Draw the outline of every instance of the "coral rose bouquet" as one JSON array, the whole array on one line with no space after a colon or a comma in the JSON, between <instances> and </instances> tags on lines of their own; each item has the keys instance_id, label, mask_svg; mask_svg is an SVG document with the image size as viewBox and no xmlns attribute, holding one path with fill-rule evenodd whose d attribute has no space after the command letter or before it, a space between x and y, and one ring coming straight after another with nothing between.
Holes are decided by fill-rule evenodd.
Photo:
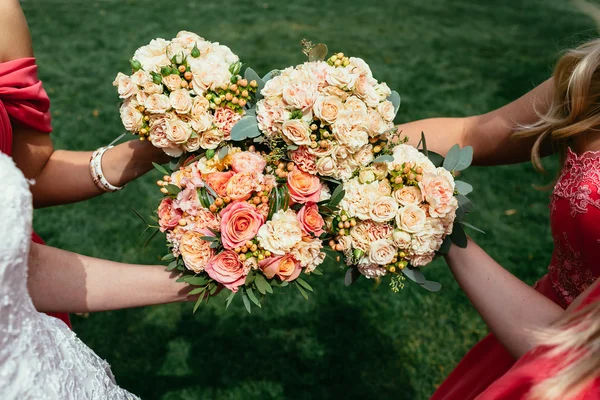
<instances>
[{"instance_id":1,"label":"coral rose bouquet","mask_svg":"<svg viewBox=\"0 0 600 400\"><path fill-rule=\"evenodd\" d=\"M259 89L257 106L232 129L232 140L246 140L251 139L283 154L303 171L310 174L340 180L350 179L357 168L373 161L381 150L389 132L393 131L393 122L400 104L399 93L392 92L386 84L375 79L369 65L362 59L338 53L327 58L327 47L322 44L314 45L304 40L304 51L310 61L279 71L272 71L259 81Z\"/></svg>"},{"instance_id":2,"label":"coral rose bouquet","mask_svg":"<svg viewBox=\"0 0 600 400\"><path fill-rule=\"evenodd\" d=\"M426 149L424 135L421 142L425 146L422 151L405 143L398 135L392 135L389 142L382 148L382 154L377 161L361 167L353 177L344 183L345 195L340 204L340 210L330 223L334 238L328 243L331 248L343 254L339 259L345 261L342 268L347 268L346 284L352 284L358 277L375 278L391 276L390 287L396 292L403 287L405 276L431 291L437 291L442 287L439 283L426 280L420 269L431 262L437 254L446 253L452 242L463 247L468 243L462 225L473 227L464 221L465 214L473 210L472 204L466 196L472 189L471 185L455 179L454 173L468 168L472 159L472 148L468 147L462 149L457 145L451 148L445 159Z\"/></svg>"},{"instance_id":3,"label":"coral rose bouquet","mask_svg":"<svg viewBox=\"0 0 600 400\"><path fill-rule=\"evenodd\" d=\"M203 300L222 287L231 292L227 299L227 307L238 292L249 313L253 304L260 307L264 296L286 286L295 286L305 298L312 288L302 277L312 274L321 274L317 268L325 258L321 238L324 234L326 213L336 211L334 202L339 203L343 194L341 186L331 195L325 184L317 177L301 170L292 163L286 163L272 153L258 151L252 145L247 152L236 147L226 146L213 155L204 155L189 159L173 173L157 166L166 175L158 183L164 196L157 210L157 228L166 235L169 252L162 260L170 262L168 269L182 272L181 280L195 287L190 294L199 296L194 312Z\"/></svg>"},{"instance_id":4,"label":"coral rose bouquet","mask_svg":"<svg viewBox=\"0 0 600 400\"><path fill-rule=\"evenodd\" d=\"M139 136L141 140L147 140L170 156L178 157L185 153L193 153L199 151L214 151L221 143L230 139L231 127L245 115L245 111L255 98L258 85L256 80L243 78L239 74L242 65L238 57L227 46L210 42L191 32L181 31L172 40L154 39L147 45L137 49L131 61L132 75L119 73L113 83L123 101L120 110L121 119L126 130Z\"/></svg>"}]
</instances>

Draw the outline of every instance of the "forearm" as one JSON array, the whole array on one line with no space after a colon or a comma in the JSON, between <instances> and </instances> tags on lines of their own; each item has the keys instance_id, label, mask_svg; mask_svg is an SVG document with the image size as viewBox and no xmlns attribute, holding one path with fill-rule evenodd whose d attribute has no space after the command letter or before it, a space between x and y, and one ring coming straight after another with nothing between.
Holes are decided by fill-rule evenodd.
<instances>
[{"instance_id":1,"label":"forearm","mask_svg":"<svg viewBox=\"0 0 600 400\"><path fill-rule=\"evenodd\" d=\"M92 152L86 152L57 150L53 152L36 179L36 183L32 188L35 207L42 207L70 203L85 200L104 193L92 180L89 168L90 159ZM105 152L102 159L102 170L107 181L116 186L122 186L152 169L152 162L165 163L169 158L160 150L148 143L133 140L114 147Z\"/></svg>"},{"instance_id":2,"label":"forearm","mask_svg":"<svg viewBox=\"0 0 600 400\"><path fill-rule=\"evenodd\" d=\"M490 329L507 349L517 358L521 356L536 345L536 339L533 333L549 326L559 318L564 312L562 308L521 281L499 265L471 240L466 249L461 249L454 245L445 259L459 284Z\"/></svg>"},{"instance_id":3,"label":"forearm","mask_svg":"<svg viewBox=\"0 0 600 400\"><path fill-rule=\"evenodd\" d=\"M428 119L420 120L398 125L398 130L401 131L401 135L408 137L410 145L417 146L421 139L422 132L425 136L428 150L432 151L445 156L447 152L453 145L458 144L462 147L465 146L465 130L467 118L432 118Z\"/></svg>"},{"instance_id":4,"label":"forearm","mask_svg":"<svg viewBox=\"0 0 600 400\"><path fill-rule=\"evenodd\" d=\"M119 263L85 256L42 245L32 244L29 260L28 289L35 306L40 312L94 312L185 301L190 287L185 284L176 282L177 274L169 273L161 266L145 266Z\"/></svg>"}]
</instances>

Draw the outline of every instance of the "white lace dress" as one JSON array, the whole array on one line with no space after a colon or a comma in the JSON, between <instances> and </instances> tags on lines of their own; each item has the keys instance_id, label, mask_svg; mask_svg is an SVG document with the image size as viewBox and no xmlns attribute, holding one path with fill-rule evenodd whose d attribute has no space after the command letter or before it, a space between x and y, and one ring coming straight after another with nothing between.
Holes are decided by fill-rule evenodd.
<instances>
[{"instance_id":1,"label":"white lace dress","mask_svg":"<svg viewBox=\"0 0 600 400\"><path fill-rule=\"evenodd\" d=\"M0 153L0 181L3 185L0 194L0 398L4 400L53 399L71 399L75 400L96 399L137 399L137 397L118 387L107 363L99 357L77 337L62 321L36 311L27 290L27 264L31 240L32 200L27 181L8 156Z\"/></svg>"}]
</instances>

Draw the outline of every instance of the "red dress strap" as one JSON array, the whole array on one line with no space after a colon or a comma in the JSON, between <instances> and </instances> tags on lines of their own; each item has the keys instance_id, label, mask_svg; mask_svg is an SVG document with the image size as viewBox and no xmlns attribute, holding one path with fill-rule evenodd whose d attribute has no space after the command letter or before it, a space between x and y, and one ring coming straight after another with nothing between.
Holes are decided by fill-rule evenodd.
<instances>
[{"instance_id":1,"label":"red dress strap","mask_svg":"<svg viewBox=\"0 0 600 400\"><path fill-rule=\"evenodd\" d=\"M50 101L37 75L37 66L34 58L21 58L0 64L0 152L11 155L13 128L14 124L23 125L41 132L51 133L51 117L49 111Z\"/></svg>"}]
</instances>

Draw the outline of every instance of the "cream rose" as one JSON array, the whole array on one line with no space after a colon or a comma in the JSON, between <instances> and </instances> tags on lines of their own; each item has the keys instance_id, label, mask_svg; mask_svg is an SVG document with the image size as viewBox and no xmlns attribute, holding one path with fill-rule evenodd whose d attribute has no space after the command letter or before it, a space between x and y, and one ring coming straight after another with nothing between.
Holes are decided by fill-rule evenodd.
<instances>
[{"instance_id":1,"label":"cream rose","mask_svg":"<svg viewBox=\"0 0 600 400\"><path fill-rule=\"evenodd\" d=\"M183 144L183 147L186 152L193 152L197 151L200 147L200 138L197 134L193 134L188 140L187 142Z\"/></svg>"},{"instance_id":2,"label":"cream rose","mask_svg":"<svg viewBox=\"0 0 600 400\"><path fill-rule=\"evenodd\" d=\"M121 108L120 113L121 119L126 130L132 132L138 132L143 125L143 116L136 108L131 105L126 105L124 104Z\"/></svg>"},{"instance_id":3,"label":"cream rose","mask_svg":"<svg viewBox=\"0 0 600 400\"><path fill-rule=\"evenodd\" d=\"M192 131L191 127L186 123L176 118L167 120L166 125L166 136L168 140L174 143L181 144L186 142L190 138Z\"/></svg>"},{"instance_id":4,"label":"cream rose","mask_svg":"<svg viewBox=\"0 0 600 400\"><path fill-rule=\"evenodd\" d=\"M353 159L357 165L365 166L369 164L373 161L374 157L372 149L374 147L370 144L361 147L358 151L353 154Z\"/></svg>"},{"instance_id":5,"label":"cream rose","mask_svg":"<svg viewBox=\"0 0 600 400\"><path fill-rule=\"evenodd\" d=\"M166 48L169 44L169 42L163 39L160 38L152 40L148 45L138 48L134 54L133 59L137 61L141 64L143 70L150 72L158 72L160 68L171 64L171 62L166 55Z\"/></svg>"},{"instance_id":6,"label":"cream rose","mask_svg":"<svg viewBox=\"0 0 600 400\"><path fill-rule=\"evenodd\" d=\"M159 94L163 93L163 85L161 84L156 84L152 81L148 81L143 85L143 89L146 94L150 95L155 94Z\"/></svg>"},{"instance_id":7,"label":"cream rose","mask_svg":"<svg viewBox=\"0 0 600 400\"><path fill-rule=\"evenodd\" d=\"M302 145L308 145L311 143L310 136L310 131L309 124L305 121L301 119L292 119L284 122L282 127L282 131L284 138L288 142L299 146Z\"/></svg>"},{"instance_id":8,"label":"cream rose","mask_svg":"<svg viewBox=\"0 0 600 400\"><path fill-rule=\"evenodd\" d=\"M219 130L215 129L211 129L201 134L200 144L202 148L207 149L216 149L223 139L223 134Z\"/></svg>"},{"instance_id":9,"label":"cream rose","mask_svg":"<svg viewBox=\"0 0 600 400\"><path fill-rule=\"evenodd\" d=\"M409 233L399 230L395 230L392 237L393 237L393 242L395 246L402 250L407 250L410 248L412 240L411 236Z\"/></svg>"},{"instance_id":10,"label":"cream rose","mask_svg":"<svg viewBox=\"0 0 600 400\"><path fill-rule=\"evenodd\" d=\"M368 144L369 139L368 134L366 131L359 129L355 129L350 131L345 134L339 134L339 131L337 131L333 134L339 143L347 147L353 151L357 151L364 145Z\"/></svg>"},{"instance_id":11,"label":"cream rose","mask_svg":"<svg viewBox=\"0 0 600 400\"><path fill-rule=\"evenodd\" d=\"M424 173L422 180L419 184L424 198L429 204L429 212L432 217L444 217L449 213L455 211L456 207L452 201L454 197L454 180L451 174L446 170L438 167L437 174L429 173Z\"/></svg>"},{"instance_id":12,"label":"cream rose","mask_svg":"<svg viewBox=\"0 0 600 400\"><path fill-rule=\"evenodd\" d=\"M119 72L114 82L113 81L113 86L116 86L120 98L125 99L135 96L139 89L138 86L134 83L130 77Z\"/></svg>"},{"instance_id":13,"label":"cream rose","mask_svg":"<svg viewBox=\"0 0 600 400\"><path fill-rule=\"evenodd\" d=\"M418 232L423 229L426 219L426 214L421 208L414 204L408 204L400 209L396 217L396 223L399 228L405 231L410 233L414 233Z\"/></svg>"},{"instance_id":14,"label":"cream rose","mask_svg":"<svg viewBox=\"0 0 600 400\"><path fill-rule=\"evenodd\" d=\"M377 106L377 110L383 119L388 122L392 122L396 116L394 106L392 102L387 100L382 102Z\"/></svg>"},{"instance_id":15,"label":"cream rose","mask_svg":"<svg viewBox=\"0 0 600 400\"><path fill-rule=\"evenodd\" d=\"M413 204L419 204L423 201L423 197L421 191L418 187L410 186L405 186L395 191L394 191L393 195L397 202L402 205Z\"/></svg>"},{"instance_id":16,"label":"cream rose","mask_svg":"<svg viewBox=\"0 0 600 400\"><path fill-rule=\"evenodd\" d=\"M209 111L210 105L209 101L204 97L202 96L195 96L193 100L193 102L191 112L192 117L199 117L206 114Z\"/></svg>"},{"instance_id":17,"label":"cream rose","mask_svg":"<svg viewBox=\"0 0 600 400\"><path fill-rule=\"evenodd\" d=\"M199 134L200 134L211 129L213 124L213 116L209 113L205 113L192 117L191 124L192 129Z\"/></svg>"},{"instance_id":18,"label":"cream rose","mask_svg":"<svg viewBox=\"0 0 600 400\"><path fill-rule=\"evenodd\" d=\"M333 96L319 96L316 101L313 110L315 116L321 120L331 124L335 121L339 113L343 107L341 100L337 97Z\"/></svg>"},{"instance_id":19,"label":"cream rose","mask_svg":"<svg viewBox=\"0 0 600 400\"><path fill-rule=\"evenodd\" d=\"M377 199L372 205L370 211L370 217L373 221L378 222L384 222L392 220L395 218L398 212L398 205L392 197L388 196L384 196Z\"/></svg>"},{"instance_id":20,"label":"cream rose","mask_svg":"<svg viewBox=\"0 0 600 400\"><path fill-rule=\"evenodd\" d=\"M147 111L151 113L159 114L163 114L171 108L171 103L169 97L163 94L151 94L146 100L144 105Z\"/></svg>"},{"instance_id":21,"label":"cream rose","mask_svg":"<svg viewBox=\"0 0 600 400\"><path fill-rule=\"evenodd\" d=\"M192 99L189 93L186 89L178 89L171 92L169 96L170 101L174 110L180 114L186 114L190 112L192 107Z\"/></svg>"},{"instance_id":22,"label":"cream rose","mask_svg":"<svg viewBox=\"0 0 600 400\"><path fill-rule=\"evenodd\" d=\"M350 65L359 71L359 75L365 75L370 80L373 76L372 72L369 66L363 59L355 57L350 57L349 59Z\"/></svg>"},{"instance_id":23,"label":"cream rose","mask_svg":"<svg viewBox=\"0 0 600 400\"><path fill-rule=\"evenodd\" d=\"M280 210L274 214L271 220L266 222L258 231L257 238L261 246L265 249L276 255L284 255L290 252L302 239L302 231L296 215L292 208L286 211Z\"/></svg>"},{"instance_id":24,"label":"cream rose","mask_svg":"<svg viewBox=\"0 0 600 400\"><path fill-rule=\"evenodd\" d=\"M352 90L355 84L357 76L351 73L348 68L342 67L329 67L328 72L326 78L327 83L331 85L339 87L341 89L345 89Z\"/></svg>"},{"instance_id":25,"label":"cream rose","mask_svg":"<svg viewBox=\"0 0 600 400\"><path fill-rule=\"evenodd\" d=\"M149 73L143 70L139 70L137 71L131 75L131 78L132 82L140 87L143 87L147 82L151 81L151 78Z\"/></svg>"},{"instance_id":26,"label":"cream rose","mask_svg":"<svg viewBox=\"0 0 600 400\"><path fill-rule=\"evenodd\" d=\"M389 239L381 239L372 243L370 249L368 257L370 262L376 264L381 265L385 265L389 264L393 260L397 253L397 250Z\"/></svg>"},{"instance_id":27,"label":"cream rose","mask_svg":"<svg viewBox=\"0 0 600 400\"><path fill-rule=\"evenodd\" d=\"M181 89L181 84L182 80L179 75L172 74L165 76L162 78L162 82L170 91L174 91L180 89Z\"/></svg>"},{"instance_id":28,"label":"cream rose","mask_svg":"<svg viewBox=\"0 0 600 400\"><path fill-rule=\"evenodd\" d=\"M187 231L182 237L179 249L181 253L185 266L196 273L203 272L208 262L214 254L214 250L210 248L210 243L200 238L211 232L202 233L191 231Z\"/></svg>"},{"instance_id":29,"label":"cream rose","mask_svg":"<svg viewBox=\"0 0 600 400\"><path fill-rule=\"evenodd\" d=\"M318 174L325 176L329 176L331 177L336 176L337 172L336 164L331 156L327 156L320 159L316 161L316 170Z\"/></svg>"},{"instance_id":30,"label":"cream rose","mask_svg":"<svg viewBox=\"0 0 600 400\"><path fill-rule=\"evenodd\" d=\"M350 93L338 88L339 87L333 86L327 86L321 89L320 90L320 94L323 96L332 96L336 97L342 101L345 101L350 95Z\"/></svg>"},{"instance_id":31,"label":"cream rose","mask_svg":"<svg viewBox=\"0 0 600 400\"><path fill-rule=\"evenodd\" d=\"M213 90L229 83L231 76L227 64L217 57L208 56L200 62L192 64L191 71L193 76L192 81L194 86L194 90L200 95L204 94L208 89Z\"/></svg>"}]
</instances>

